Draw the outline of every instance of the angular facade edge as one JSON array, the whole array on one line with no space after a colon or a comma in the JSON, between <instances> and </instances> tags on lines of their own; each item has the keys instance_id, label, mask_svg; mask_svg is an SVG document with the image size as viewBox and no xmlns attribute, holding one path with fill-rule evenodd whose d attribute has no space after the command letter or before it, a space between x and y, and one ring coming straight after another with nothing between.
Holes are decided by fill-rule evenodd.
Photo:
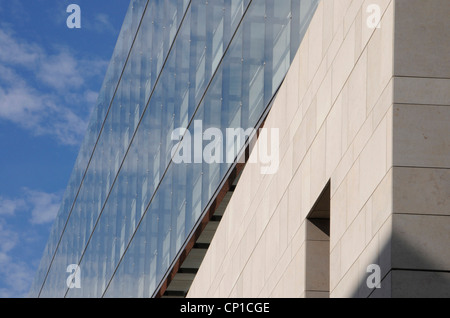
<instances>
[{"instance_id":1,"label":"angular facade edge","mask_svg":"<svg viewBox=\"0 0 450 318\"><path fill-rule=\"evenodd\" d=\"M450 228L450 44L450 2L446 0L329 0L321 1L265 123L265 127L280 129L280 166L276 175L260 175L261 164L247 164L187 297L450 297L450 251L448 247ZM308 238L318 233L308 226L307 218L327 183L330 182L330 229L328 247L320 256L327 267L321 274L307 266L312 251L308 247ZM378 274L379 288L369 285L373 274ZM380 23L373 25L373 13L379 8Z\"/></svg>"}]
</instances>

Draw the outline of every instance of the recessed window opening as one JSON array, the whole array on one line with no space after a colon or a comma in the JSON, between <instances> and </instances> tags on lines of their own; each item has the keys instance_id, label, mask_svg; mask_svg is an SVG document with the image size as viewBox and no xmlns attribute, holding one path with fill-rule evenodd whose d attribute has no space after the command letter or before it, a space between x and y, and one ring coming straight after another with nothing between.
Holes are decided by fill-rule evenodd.
<instances>
[{"instance_id":1,"label":"recessed window opening","mask_svg":"<svg viewBox=\"0 0 450 318\"><path fill-rule=\"evenodd\" d=\"M305 298L329 298L330 287L330 183L328 183L319 197L308 216L306 222L306 245L305 290Z\"/></svg>"}]
</instances>

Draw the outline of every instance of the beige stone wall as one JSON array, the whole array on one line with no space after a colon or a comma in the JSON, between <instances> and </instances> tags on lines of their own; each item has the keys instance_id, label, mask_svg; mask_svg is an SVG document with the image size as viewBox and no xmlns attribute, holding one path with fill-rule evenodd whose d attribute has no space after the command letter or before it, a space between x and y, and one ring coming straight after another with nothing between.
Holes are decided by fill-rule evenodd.
<instances>
[{"instance_id":1,"label":"beige stone wall","mask_svg":"<svg viewBox=\"0 0 450 318\"><path fill-rule=\"evenodd\" d=\"M247 165L189 293L188 297L305 297L305 219L327 183L331 180L330 291L332 297L397 296L403 292L391 287L403 277L417 277L419 282L434 275L438 278L450 274L431 272L390 271L394 268L405 268L450 270L448 243L437 247L436 242L449 241L449 227L450 201L449 196L450 154L449 134L450 110L449 104L450 72L448 31L446 46L440 43L438 35L428 34L432 37L416 42L413 33L432 33L429 29L413 23L425 15L429 18L423 22L428 26L434 14L442 15L444 21L449 15L448 0L322 0L265 124L266 128L280 128L280 167L275 175L262 175L258 164ZM367 267L371 264L379 264L382 270L382 288L373 292L366 287ZM369 28L366 23L370 14L366 10L370 4L380 5L382 16L380 28ZM420 257L431 256L433 267L428 262L401 252L406 244L416 252L427 251ZM442 53L423 47L431 43L442 47ZM419 62L430 53L436 62L427 61L425 66ZM448 21L447 26L433 25L442 34L448 30ZM438 3L446 7L447 12L440 12ZM436 3L418 13L429 2ZM417 48L416 52L410 50L410 43ZM431 235L421 236L422 230ZM428 248L431 239L433 248ZM434 63L446 64L440 67Z\"/></svg>"},{"instance_id":2,"label":"beige stone wall","mask_svg":"<svg viewBox=\"0 0 450 318\"><path fill-rule=\"evenodd\" d=\"M450 297L450 106L450 0L396 0L394 75L393 139L393 171L392 262L392 271L386 278L392 285L392 297L439 296Z\"/></svg>"}]
</instances>

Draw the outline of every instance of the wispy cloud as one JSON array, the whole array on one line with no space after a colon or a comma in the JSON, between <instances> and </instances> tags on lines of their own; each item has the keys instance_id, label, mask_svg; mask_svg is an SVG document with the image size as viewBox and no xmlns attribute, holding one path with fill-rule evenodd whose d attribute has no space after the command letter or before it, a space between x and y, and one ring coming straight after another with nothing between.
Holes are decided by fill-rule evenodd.
<instances>
[{"instance_id":1,"label":"wispy cloud","mask_svg":"<svg viewBox=\"0 0 450 318\"><path fill-rule=\"evenodd\" d=\"M38 128L40 119L44 115L41 113L52 109L53 107L49 99L44 95L40 95L33 89L24 85L18 85L18 86L5 89L0 88L0 117L11 121L22 126L22 127L30 129Z\"/></svg>"},{"instance_id":2,"label":"wispy cloud","mask_svg":"<svg viewBox=\"0 0 450 318\"><path fill-rule=\"evenodd\" d=\"M75 88L80 88L84 84L84 80L79 71L79 66L75 58L70 54L66 52L62 52L57 55L52 56L48 56L40 63L38 74L38 78L51 87L60 90L66 89L70 87Z\"/></svg>"},{"instance_id":3,"label":"wispy cloud","mask_svg":"<svg viewBox=\"0 0 450 318\"><path fill-rule=\"evenodd\" d=\"M103 13L100 13L95 16L95 22L94 26L97 31L100 32L108 32L115 33L116 31L108 15Z\"/></svg>"},{"instance_id":4,"label":"wispy cloud","mask_svg":"<svg viewBox=\"0 0 450 318\"><path fill-rule=\"evenodd\" d=\"M29 282L31 281L33 272L31 266L10 256L12 250L17 247L20 241L20 235L6 226L6 225L0 222L0 278L8 288L0 288L0 298L15 297L22 297L26 295L26 292L29 288Z\"/></svg>"},{"instance_id":5,"label":"wispy cloud","mask_svg":"<svg viewBox=\"0 0 450 318\"><path fill-rule=\"evenodd\" d=\"M106 33L112 33L117 34L118 32L111 19L110 15L100 12L87 9L85 11L85 5L80 5L81 11L81 28L100 35ZM68 5L75 2L65 1L55 2L51 7L47 9L47 17L57 26L66 26L66 22L69 15L66 11Z\"/></svg>"},{"instance_id":6,"label":"wispy cloud","mask_svg":"<svg viewBox=\"0 0 450 318\"><path fill-rule=\"evenodd\" d=\"M48 94L40 94L33 88L25 85L4 89L0 88L0 118L8 120L27 130L31 131L36 135L53 135L60 143L68 145L75 145L79 144L87 126L87 122L84 116L77 114L70 108L62 103L61 99L56 96Z\"/></svg>"},{"instance_id":7,"label":"wispy cloud","mask_svg":"<svg viewBox=\"0 0 450 318\"><path fill-rule=\"evenodd\" d=\"M0 196L0 216L12 216L18 211L26 206L25 200L21 199L7 199Z\"/></svg>"},{"instance_id":8,"label":"wispy cloud","mask_svg":"<svg viewBox=\"0 0 450 318\"><path fill-rule=\"evenodd\" d=\"M94 15L84 15L82 22L82 27L91 32L94 32L98 34L111 33L115 34L117 31L110 19L109 15L108 15L104 13L98 13Z\"/></svg>"},{"instance_id":9,"label":"wispy cloud","mask_svg":"<svg viewBox=\"0 0 450 318\"><path fill-rule=\"evenodd\" d=\"M32 241L36 241L40 235L38 230L48 227L54 220L60 205L61 199L61 193L48 193L41 191L23 188L22 198L10 198L0 197L0 298L25 297L28 292L35 273L36 267L38 263L38 259L28 262L22 261L22 255L27 255L27 259L41 257L40 253L30 249L29 245ZM43 233L48 233L46 229Z\"/></svg>"},{"instance_id":10,"label":"wispy cloud","mask_svg":"<svg viewBox=\"0 0 450 318\"><path fill-rule=\"evenodd\" d=\"M4 224L0 223L0 252L1 254L0 259L6 260L7 256L8 255L4 254L8 252L16 246L19 240L18 239L18 234L6 228Z\"/></svg>"},{"instance_id":11,"label":"wispy cloud","mask_svg":"<svg viewBox=\"0 0 450 318\"><path fill-rule=\"evenodd\" d=\"M47 192L23 188L22 191L22 196L19 198L8 198L0 195L0 217L19 217L23 218L23 213L29 214L28 221L32 224L39 225L53 222L59 209L62 197L61 193L47 193ZM2 250L4 241L0 235L0 250Z\"/></svg>"},{"instance_id":12,"label":"wispy cloud","mask_svg":"<svg viewBox=\"0 0 450 318\"><path fill-rule=\"evenodd\" d=\"M0 298L23 298L27 296L30 287L30 283L33 279L34 273L34 268L28 264L22 261L17 261L6 255L2 258L2 254L0 251L0 275L4 276L4 281L8 288L0 288Z\"/></svg>"},{"instance_id":13,"label":"wispy cloud","mask_svg":"<svg viewBox=\"0 0 450 318\"><path fill-rule=\"evenodd\" d=\"M50 87L59 91L65 93L83 88L86 84L86 79L97 76L102 76L107 67L108 62L100 59L77 59L70 53L63 49L56 55L52 55L48 56L40 63L37 77Z\"/></svg>"},{"instance_id":14,"label":"wispy cloud","mask_svg":"<svg viewBox=\"0 0 450 318\"><path fill-rule=\"evenodd\" d=\"M4 63L10 64L14 64L31 66L39 57L43 53L41 48L37 44L24 43L26 42L21 43L17 41L9 34L2 30L0 30L0 44L2 48L0 51L0 61Z\"/></svg>"},{"instance_id":15,"label":"wispy cloud","mask_svg":"<svg viewBox=\"0 0 450 318\"><path fill-rule=\"evenodd\" d=\"M56 52L48 52L38 45L24 41L15 37L14 34L0 30L0 93L0 119L8 120L31 132L36 135L53 135L60 143L70 145L79 145L87 125L87 119L91 109L94 105L93 98L94 94L88 87L88 81L95 77L103 75L108 63L100 59L79 58L64 48L58 48Z\"/></svg>"},{"instance_id":16,"label":"wispy cloud","mask_svg":"<svg viewBox=\"0 0 450 318\"><path fill-rule=\"evenodd\" d=\"M0 82L7 83L5 84L11 85L15 83L15 85L20 86L25 84L24 80L11 68L4 65L0 64Z\"/></svg>"},{"instance_id":17,"label":"wispy cloud","mask_svg":"<svg viewBox=\"0 0 450 318\"><path fill-rule=\"evenodd\" d=\"M55 218L57 214L60 204L61 200L61 196L57 194L51 193L44 193L46 192L28 190L27 197L28 201L32 207L31 212L31 217L30 222L33 224L40 224L51 223Z\"/></svg>"},{"instance_id":18,"label":"wispy cloud","mask_svg":"<svg viewBox=\"0 0 450 318\"><path fill-rule=\"evenodd\" d=\"M86 101L88 103L93 105L97 100L99 94L98 93L98 92L90 90L86 90L84 94L84 98Z\"/></svg>"}]
</instances>

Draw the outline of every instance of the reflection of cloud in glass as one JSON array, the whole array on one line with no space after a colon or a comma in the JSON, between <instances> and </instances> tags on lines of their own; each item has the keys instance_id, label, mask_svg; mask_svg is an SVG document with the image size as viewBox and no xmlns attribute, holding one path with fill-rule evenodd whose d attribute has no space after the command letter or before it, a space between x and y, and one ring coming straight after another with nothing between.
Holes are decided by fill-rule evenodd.
<instances>
[{"instance_id":1,"label":"reflection of cloud in glass","mask_svg":"<svg viewBox=\"0 0 450 318\"><path fill-rule=\"evenodd\" d=\"M64 228L65 229L41 296L55 295L82 296L101 296L106 286L121 286L119 293L128 293L122 286L130 287L130 295L140 283L139 278L149 275L159 283L212 197L218 185L229 169L229 164L169 165L172 145L170 138L173 129L187 126L191 120L203 120L206 128L251 127L256 125L279 83L280 74L286 71L291 51L290 43L286 41L273 42L277 39L289 39L286 35L289 28L291 0L280 1L282 17L262 19L265 14L264 1L254 2L246 12L243 0L241 8L224 7L228 2L216 1L206 6L200 2L191 2L186 15L177 8L164 7L168 2L150 1L139 33L129 56L130 39L134 39L134 23L139 23L139 9L147 1L137 1L133 10L127 16L94 113L65 197L60 216L41 267L45 275ZM99 279L81 290L54 289L66 280L61 279L67 265L78 261L83 253L80 265L85 276ZM234 33L233 43L221 65L213 54L223 55ZM268 29L271 35L266 46L265 36L254 36ZM154 260L154 267L138 265L141 260ZM184 21L185 26L177 31L178 21ZM132 274L133 280L127 281L127 274ZM147 283L145 289L157 286ZM39 275L41 286L45 276ZM239 23L245 11L247 17ZM261 56L271 59L265 63ZM145 114L144 108L151 95ZM172 45L172 41L177 33L176 42ZM122 73L124 61L128 63ZM224 42L221 50L218 42ZM65 225L69 212L71 217ZM284 35L273 39L276 34ZM232 12L234 16L224 17ZM128 147L133 136L133 143Z\"/></svg>"}]
</instances>

